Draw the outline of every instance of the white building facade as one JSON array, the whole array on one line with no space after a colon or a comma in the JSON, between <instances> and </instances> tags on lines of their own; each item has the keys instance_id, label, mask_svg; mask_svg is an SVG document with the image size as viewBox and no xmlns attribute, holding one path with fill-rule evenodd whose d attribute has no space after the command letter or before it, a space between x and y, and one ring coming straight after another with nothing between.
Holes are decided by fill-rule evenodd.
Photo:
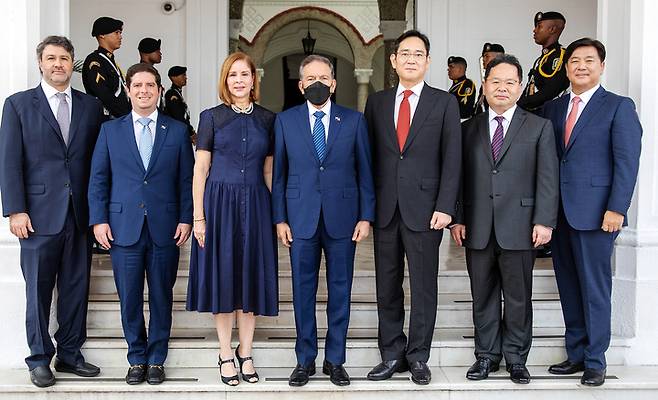
<instances>
[{"instance_id":1,"label":"white building facade","mask_svg":"<svg viewBox=\"0 0 658 400\"><path fill-rule=\"evenodd\" d=\"M635 101L644 130L642 155L636 191L629 215L629 225L618 238L614 258L613 311L613 334L628 339L624 362L628 365L658 364L658 319L655 312L658 302L658 90L658 53L655 49L658 36L658 2L651 0L553 0L548 7L546 1L498 0L416 0L408 5L406 23L399 24L399 29L414 27L430 36L432 64L427 81L431 84L446 89L449 83L445 70L445 60L451 55L463 55L472 66L477 66L483 42L503 43L507 51L518 56L524 66L530 66L540 49L532 42L532 18L536 11L558 10L567 16L567 27L561 41L564 45L583 36L597 37L608 49L604 85L607 89L630 97ZM328 10L358 35L334 46L354 68L342 76L353 96L351 106L361 106L368 91L382 89L383 83L375 72L384 68L380 53L372 45L378 40L387 40L387 24L380 24L376 2L368 1L268 1L245 1L242 21L229 20L229 0L179 0L173 2L178 9L171 15L161 12L162 0L129 1L71 0L1 0L0 27L4 41L4 72L0 77L0 101L14 93L37 85L40 79L34 49L43 37L53 34L70 36L76 48L76 59L82 59L97 46L90 34L92 21L103 14L124 20L124 42L117 54L118 62L125 68L138 60L137 43L143 36L162 38L164 63L159 69L164 74L171 65L187 65L190 81L185 93L194 121L201 110L217 104L216 85L221 62L229 51L229 39L238 37L249 44L261 32L267 32L268 21L292 8L297 8L302 20L319 7ZM20 269L18 240L10 234L7 218L0 221L0 305L3 324L0 334L0 368L23 368L27 351L24 322L25 303L24 284ZM470 77L479 82L477 68L471 67ZM83 89L77 75L72 86ZM264 83L270 76L261 65ZM351 40L363 40L358 49ZM320 45L331 51L332 43Z\"/></svg>"}]
</instances>

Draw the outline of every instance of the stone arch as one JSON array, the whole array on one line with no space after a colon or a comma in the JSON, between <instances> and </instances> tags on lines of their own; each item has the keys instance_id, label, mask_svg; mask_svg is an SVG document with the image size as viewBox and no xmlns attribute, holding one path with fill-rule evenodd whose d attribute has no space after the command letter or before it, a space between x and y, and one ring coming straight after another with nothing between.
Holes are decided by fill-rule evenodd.
<instances>
[{"instance_id":1,"label":"stone arch","mask_svg":"<svg viewBox=\"0 0 658 400\"><path fill-rule=\"evenodd\" d=\"M240 36L240 49L250 55L256 64L261 67L268 44L274 35L283 27L291 23L302 20L317 20L328 24L336 28L345 38L352 49L355 69L372 69L372 59L376 51L383 43L381 34L367 42L353 25L345 18L331 10L319 7L306 6L288 9L274 16L261 27L251 42Z\"/></svg>"}]
</instances>

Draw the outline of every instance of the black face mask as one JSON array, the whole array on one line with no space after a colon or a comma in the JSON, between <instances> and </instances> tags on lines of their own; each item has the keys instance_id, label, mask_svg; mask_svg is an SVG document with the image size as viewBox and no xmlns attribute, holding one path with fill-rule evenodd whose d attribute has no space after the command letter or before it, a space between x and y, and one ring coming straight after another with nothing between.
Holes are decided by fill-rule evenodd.
<instances>
[{"instance_id":1,"label":"black face mask","mask_svg":"<svg viewBox=\"0 0 658 400\"><path fill-rule=\"evenodd\" d=\"M304 97L310 102L315 105L323 105L331 95L330 90L330 86L328 86L319 81L315 82L304 89Z\"/></svg>"}]
</instances>

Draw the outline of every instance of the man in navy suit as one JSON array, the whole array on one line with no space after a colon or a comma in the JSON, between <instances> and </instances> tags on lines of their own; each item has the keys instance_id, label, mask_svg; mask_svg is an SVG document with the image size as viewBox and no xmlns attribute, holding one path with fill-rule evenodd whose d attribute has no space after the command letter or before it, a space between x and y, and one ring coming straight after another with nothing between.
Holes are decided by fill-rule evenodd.
<instances>
[{"instance_id":1,"label":"man in navy suit","mask_svg":"<svg viewBox=\"0 0 658 400\"><path fill-rule=\"evenodd\" d=\"M551 120L555 128L557 151L560 162L560 205L557 228L554 233L553 260L566 328L565 337L567 360L548 368L552 374L569 374L584 371L581 381L584 385L598 386L604 383L606 368L605 352L609 346L611 331L611 298L612 278L610 262L615 239L626 222L626 214L631 202L638 171L642 130L632 99L606 91L600 84L600 77L604 70L605 48L598 40L583 38L569 44L565 54L567 74L573 91L545 105L544 115Z\"/></svg>"},{"instance_id":2,"label":"man in navy suit","mask_svg":"<svg viewBox=\"0 0 658 400\"><path fill-rule=\"evenodd\" d=\"M127 384L138 384L145 380L150 384L161 384L165 378L164 368L172 319L173 288L176 278L180 248L190 236L192 219L192 175L194 159L187 128L184 124L158 112L156 108L161 88L160 77L157 71L149 64L136 64L129 68L126 76L132 107L130 114L103 124L93 156L89 189L90 224L93 228L95 237L101 246L110 250L115 280L120 300L122 324L128 347L128 359L130 366L126 378ZM143 313L144 275L148 281L150 321L147 335Z\"/></svg>"},{"instance_id":3,"label":"man in navy suit","mask_svg":"<svg viewBox=\"0 0 658 400\"><path fill-rule=\"evenodd\" d=\"M83 376L97 376L100 372L99 368L85 361L80 349L86 339L86 321L91 255L88 228L87 188L91 156L103 116L102 105L94 98L71 88L70 81L73 69L74 48L69 39L61 36L48 36L37 46L37 54L42 80L36 88L14 94L7 99L4 106L0 131L0 187L2 191L3 216L9 217L11 233L19 238L21 250L21 266L26 285L26 329L30 355L26 358L31 380L36 386L45 387L55 384L55 378L49 366L55 351L48 329L52 294L56 281L58 290L57 309L58 329L54 336L57 342L55 369L59 372L68 372Z\"/></svg>"},{"instance_id":4,"label":"man in navy suit","mask_svg":"<svg viewBox=\"0 0 658 400\"><path fill-rule=\"evenodd\" d=\"M321 56L311 55L301 62L299 87L307 102L277 115L275 126L275 144L272 198L274 222L277 226L277 235L285 246L290 248L293 284L293 299L297 336L296 347L297 365L289 379L290 386L304 386L315 372L315 360L317 353L316 295L321 252L325 253L328 293L327 316L328 322L323 373L329 375L332 383L341 386L350 384L349 376L343 367L345 361L346 341L350 312L350 295L352 282L355 244L369 235L370 224L374 219L374 190L371 172L371 160L366 123L361 113L339 106L329 100L336 87L333 66L329 60Z\"/></svg>"}]
</instances>

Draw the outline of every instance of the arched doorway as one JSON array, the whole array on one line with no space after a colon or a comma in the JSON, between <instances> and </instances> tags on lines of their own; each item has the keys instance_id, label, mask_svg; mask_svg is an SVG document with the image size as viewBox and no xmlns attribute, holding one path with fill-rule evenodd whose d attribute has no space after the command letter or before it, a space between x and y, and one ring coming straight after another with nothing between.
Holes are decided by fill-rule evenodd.
<instances>
[{"instance_id":1,"label":"arched doorway","mask_svg":"<svg viewBox=\"0 0 658 400\"><path fill-rule=\"evenodd\" d=\"M357 85L354 73L354 59L353 52L347 39L334 27L324 22L316 20L297 20L284 26L273 35L268 44L261 63L264 74L261 83L261 104L274 111L280 111L292 105L300 104L303 100L297 86L299 65L305 56L301 44L301 38L307 36L307 29L316 40L314 53L326 56L333 62L338 83L335 100L338 104L355 109L357 105Z\"/></svg>"},{"instance_id":2,"label":"arched doorway","mask_svg":"<svg viewBox=\"0 0 658 400\"><path fill-rule=\"evenodd\" d=\"M298 78L294 67L303 57L301 39L306 36L310 20L310 33L316 40L315 53L326 55L335 60L338 84L336 101L341 105L362 110L368 94L372 89L370 78L373 74L373 56L383 43L381 35L366 42L356 28L347 20L333 11L318 7L297 7L282 12L274 16L263 25L251 42L240 36L240 49L250 55L260 69L262 76L262 104L275 111L282 110L285 98L284 81L284 65L287 70L287 79Z\"/></svg>"}]
</instances>

